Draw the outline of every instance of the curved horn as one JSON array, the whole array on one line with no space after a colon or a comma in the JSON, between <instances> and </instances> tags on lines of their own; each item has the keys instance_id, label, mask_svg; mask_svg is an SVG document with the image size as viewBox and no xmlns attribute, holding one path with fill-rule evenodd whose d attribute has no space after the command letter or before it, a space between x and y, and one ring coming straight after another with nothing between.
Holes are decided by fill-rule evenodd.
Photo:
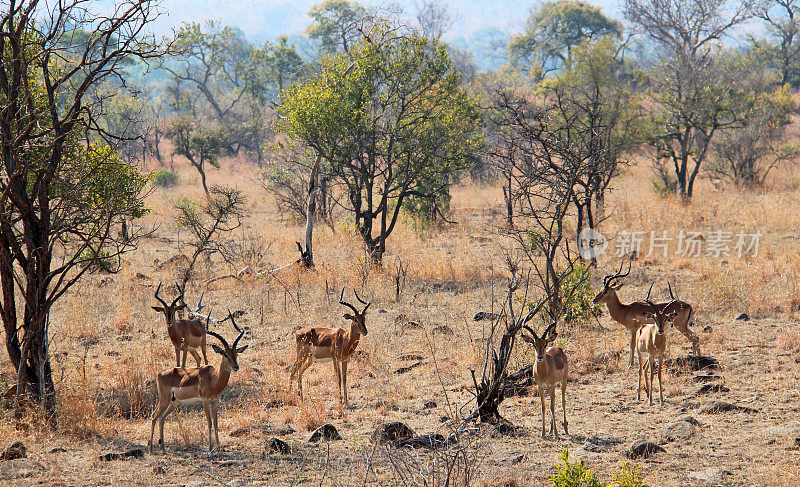
<instances>
[{"instance_id":1,"label":"curved horn","mask_svg":"<svg viewBox=\"0 0 800 487\"><path fill-rule=\"evenodd\" d=\"M201 312L204 306L203 307L202 302L204 295L204 291L203 291L197 304L197 307L196 312L199 313ZM209 312L209 317L210 315L210 310Z\"/></svg>"},{"instance_id":2,"label":"curved horn","mask_svg":"<svg viewBox=\"0 0 800 487\"><path fill-rule=\"evenodd\" d=\"M527 325L523 325L523 328L527 330L533 337L537 339L539 338L535 331Z\"/></svg>"},{"instance_id":3,"label":"curved horn","mask_svg":"<svg viewBox=\"0 0 800 487\"><path fill-rule=\"evenodd\" d=\"M240 339L241 339L245 332L246 331L242 329L236 324L235 319L233 314L228 308L228 317L231 321L234 327L239 333L238 335L234 341L232 347L233 348L235 349Z\"/></svg>"},{"instance_id":4,"label":"curved horn","mask_svg":"<svg viewBox=\"0 0 800 487\"><path fill-rule=\"evenodd\" d=\"M155 297L158 301L162 303L165 308L169 307L168 306L166 302L162 299L159 296L159 292L161 288L162 284L162 282L159 282L159 284L155 292Z\"/></svg>"},{"instance_id":5,"label":"curved horn","mask_svg":"<svg viewBox=\"0 0 800 487\"><path fill-rule=\"evenodd\" d=\"M226 340L220 335L210 330L207 330L206 333L218 339L227 349L231 348L228 344Z\"/></svg>"},{"instance_id":6,"label":"curved horn","mask_svg":"<svg viewBox=\"0 0 800 487\"><path fill-rule=\"evenodd\" d=\"M671 284L672 283L668 282L668 286L670 297L674 302L676 299L673 294L673 292L671 288Z\"/></svg>"},{"instance_id":7,"label":"curved horn","mask_svg":"<svg viewBox=\"0 0 800 487\"><path fill-rule=\"evenodd\" d=\"M650 298L651 291L654 284L655 283L651 283L651 285L648 290L648 292L644 300L646 302L652 304Z\"/></svg>"},{"instance_id":8,"label":"curved horn","mask_svg":"<svg viewBox=\"0 0 800 487\"><path fill-rule=\"evenodd\" d=\"M360 303L365 305L365 307L361 314L363 314L371 304L371 302L367 302L361 299L354 287L354 293L356 297Z\"/></svg>"},{"instance_id":9,"label":"curved horn","mask_svg":"<svg viewBox=\"0 0 800 487\"><path fill-rule=\"evenodd\" d=\"M352 309L354 313L358 314L358 310L352 305L344 301L343 298L344 289L343 287L340 297L339 304L345 305L346 306Z\"/></svg>"},{"instance_id":10,"label":"curved horn","mask_svg":"<svg viewBox=\"0 0 800 487\"><path fill-rule=\"evenodd\" d=\"M611 275L606 275L604 278L604 287L607 287L614 283L618 279L626 277L630 274L632 264L632 260L629 258L629 266L627 270L623 275L622 270L624 263L624 257L621 261L619 270L615 274Z\"/></svg>"},{"instance_id":11,"label":"curved horn","mask_svg":"<svg viewBox=\"0 0 800 487\"><path fill-rule=\"evenodd\" d=\"M544 333L542 334L542 338L546 338L547 336L550 332L555 327L557 323L555 319L554 319L550 325L546 328Z\"/></svg>"},{"instance_id":12,"label":"curved horn","mask_svg":"<svg viewBox=\"0 0 800 487\"><path fill-rule=\"evenodd\" d=\"M178 295L172 302L172 306L174 306L180 301L185 305L184 297L185 289L180 286L176 280L175 284L179 294Z\"/></svg>"}]
</instances>

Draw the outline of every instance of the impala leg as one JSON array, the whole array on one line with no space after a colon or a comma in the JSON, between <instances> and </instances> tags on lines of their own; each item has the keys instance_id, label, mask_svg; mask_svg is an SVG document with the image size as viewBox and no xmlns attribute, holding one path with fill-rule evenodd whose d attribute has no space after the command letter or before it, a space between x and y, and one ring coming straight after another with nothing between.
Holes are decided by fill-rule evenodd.
<instances>
[{"instance_id":1,"label":"impala leg","mask_svg":"<svg viewBox=\"0 0 800 487\"><path fill-rule=\"evenodd\" d=\"M219 401L218 399L211 402L212 419L213 423L215 439L218 452L221 448L218 433L218 417Z\"/></svg>"},{"instance_id":2,"label":"impala leg","mask_svg":"<svg viewBox=\"0 0 800 487\"><path fill-rule=\"evenodd\" d=\"M208 428L209 452L212 452L213 450L212 432L213 426L211 415L210 407L211 407L208 400L204 399L203 404L204 411L207 422Z\"/></svg>"},{"instance_id":3,"label":"impala leg","mask_svg":"<svg viewBox=\"0 0 800 487\"><path fill-rule=\"evenodd\" d=\"M633 367L634 363L634 351L636 343L636 330L632 330L631 332L630 343L630 358L629 365L628 369L630 370Z\"/></svg>"},{"instance_id":4,"label":"impala leg","mask_svg":"<svg viewBox=\"0 0 800 487\"><path fill-rule=\"evenodd\" d=\"M554 404L555 404L555 383L549 388L550 398L551 420L551 428L550 433L554 438L558 438L558 434L556 424Z\"/></svg>"},{"instance_id":5,"label":"impala leg","mask_svg":"<svg viewBox=\"0 0 800 487\"><path fill-rule=\"evenodd\" d=\"M652 405L652 395L654 386L653 381L655 373L654 366L655 368L655 360L652 353L649 360L649 386L648 395L649 405Z\"/></svg>"},{"instance_id":6,"label":"impala leg","mask_svg":"<svg viewBox=\"0 0 800 487\"><path fill-rule=\"evenodd\" d=\"M187 348L183 348L182 354L181 367L181 368L185 368L186 367L187 353Z\"/></svg>"},{"instance_id":7,"label":"impala leg","mask_svg":"<svg viewBox=\"0 0 800 487\"><path fill-rule=\"evenodd\" d=\"M180 368L181 367L180 356L180 348L177 346L175 346L176 362L176 367Z\"/></svg>"},{"instance_id":8,"label":"impala leg","mask_svg":"<svg viewBox=\"0 0 800 487\"><path fill-rule=\"evenodd\" d=\"M196 361L198 369L201 365L200 355L198 354L196 350L191 350L190 353Z\"/></svg>"},{"instance_id":9,"label":"impala leg","mask_svg":"<svg viewBox=\"0 0 800 487\"><path fill-rule=\"evenodd\" d=\"M166 409L159 418L159 444L163 453L165 451L164 438L164 423L166 418L175 408L175 404L171 401L168 405Z\"/></svg>"},{"instance_id":10,"label":"impala leg","mask_svg":"<svg viewBox=\"0 0 800 487\"><path fill-rule=\"evenodd\" d=\"M664 403L663 391L662 378L662 369L663 357L659 358L657 374L658 374L659 386L660 400L662 407Z\"/></svg>"},{"instance_id":11,"label":"impala leg","mask_svg":"<svg viewBox=\"0 0 800 487\"><path fill-rule=\"evenodd\" d=\"M545 427L546 418L545 393L544 388L540 385L538 389L541 402L542 418L542 438L546 438L545 431L546 433L546 425Z\"/></svg>"},{"instance_id":12,"label":"impala leg","mask_svg":"<svg viewBox=\"0 0 800 487\"><path fill-rule=\"evenodd\" d=\"M150 439L148 443L148 450L151 455L153 451L153 440L155 429L155 425L159 420L161 416L168 408L170 404L167 401L166 403L159 401L158 405L152 417L151 428L151 432ZM159 443L163 445L163 440Z\"/></svg>"},{"instance_id":13,"label":"impala leg","mask_svg":"<svg viewBox=\"0 0 800 487\"><path fill-rule=\"evenodd\" d=\"M344 400L344 404L345 408L349 408L349 405L347 389L347 371L348 361L341 361L341 388L343 392Z\"/></svg>"},{"instance_id":14,"label":"impala leg","mask_svg":"<svg viewBox=\"0 0 800 487\"><path fill-rule=\"evenodd\" d=\"M642 377L643 369L642 360L642 356L640 353L639 356L638 379L637 396L637 401L640 401L641 399L640 395L642 386Z\"/></svg>"},{"instance_id":15,"label":"impala leg","mask_svg":"<svg viewBox=\"0 0 800 487\"><path fill-rule=\"evenodd\" d=\"M302 377L307 368L311 366L311 359L307 358L298 368L297 376L298 386L298 393L301 400L303 397L303 390Z\"/></svg>"},{"instance_id":16,"label":"impala leg","mask_svg":"<svg viewBox=\"0 0 800 487\"><path fill-rule=\"evenodd\" d=\"M567 386L567 378L566 373L563 378L561 383L562 395L562 402L563 420L563 424L565 435L569 437L568 429L568 425L566 417L566 400L565 398Z\"/></svg>"},{"instance_id":17,"label":"impala leg","mask_svg":"<svg viewBox=\"0 0 800 487\"><path fill-rule=\"evenodd\" d=\"M332 360L339 396L339 406L341 411L343 401L341 379L340 362L334 357Z\"/></svg>"},{"instance_id":18,"label":"impala leg","mask_svg":"<svg viewBox=\"0 0 800 487\"><path fill-rule=\"evenodd\" d=\"M208 366L208 362L206 350L206 344L204 339L202 346L201 344L201 351L203 359L203 363Z\"/></svg>"}]
</instances>

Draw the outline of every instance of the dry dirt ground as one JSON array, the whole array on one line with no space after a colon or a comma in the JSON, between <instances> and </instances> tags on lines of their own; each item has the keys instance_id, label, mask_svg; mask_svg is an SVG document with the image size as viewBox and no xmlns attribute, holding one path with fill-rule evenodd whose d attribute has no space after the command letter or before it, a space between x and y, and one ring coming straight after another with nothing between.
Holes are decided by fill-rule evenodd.
<instances>
[{"instance_id":1,"label":"dry dirt ground","mask_svg":"<svg viewBox=\"0 0 800 487\"><path fill-rule=\"evenodd\" d=\"M500 309L507 275L501 258L506 243L495 229L502 223L500 189L490 186L466 185L455 188L452 209L456 224L422 232L408 221L390 238L384 269L370 268L345 218L331 228L318 228L315 245L318 270L300 274L291 266L264 278L189 285L186 299L192 304L203 290L213 315L222 316L228 308L247 311L239 323L250 330L243 341L249 344L224 398L220 414L221 452L209 456L203 411L186 407L166 421L166 453L102 462L99 455L147 446L153 402L153 377L175 361L162 317L151 310L156 284L175 280L178 269L165 261L185 251L186 237L175 228L173 202L185 195L200 198L188 169L179 188L153 191L148 201L154 211L139 224L159 229L128 256L119 275L92 274L64 297L52 314L52 348L60 407L57 429L49 429L34 417L18 424L9 408L1 409L0 447L20 439L28 449L28 458L0 462L0 485L444 485L448 469L455 485L546 485L564 448L606 480L628 459L623 455L637 439L650 439L666 451L632 461L648 485L800 485L800 424L797 381L800 371L798 217L797 175L785 171L760 191L700 187L691 206L651 193L647 169L626 173L608 200L608 219L601 229L609 236L624 230L759 230L764 234L758 258L699 258L647 256L647 241L620 295L623 302L642 297L651 282L660 297L670 279L683 299L695 305L695 332L700 335L702 352L720 361L710 382L681 366L664 369L664 405L636 402L636 368L626 369L627 338L606 312L585 324L561 328L559 343L570 357L571 377L567 392L568 437L542 439L539 399L533 394L504 401L500 413L518 429L510 433L461 420L473 411L471 368L480 373L490 324L471 320L476 311ZM294 357L293 330L305 325L345 326L337 296L343 285L352 301L352 287L374 302L367 315L368 336L364 336L348 373L351 408L340 412L330 363L315 364L306 375L307 400L301 403L288 389L288 369ZM251 214L231 238L242 245L241 259L228 266L216 257L202 264L198 281L249 265L272 270L294 260L301 225L286 221L252 181L252 168L235 163L212 175L212 180L238 183L247 193ZM400 420L419 433L459 434L460 443L438 451L377 446L370 439L377 425ZM334 424L343 440L310 444L311 431L324 423ZM669 358L685 357L691 348L682 336L672 329L668 336ZM519 341L511 369L531 363L533 351ZM399 260L409 265L407 283L396 297L394 275ZM620 262L610 253L591 282L596 292L601 277ZM281 455L268 449L273 436L286 441L293 452ZM0 387L12 384L12 372L5 358L0 366ZM744 410L720 411L707 407L721 401ZM233 329L224 324L216 331L231 337ZM741 311L750 314L750 321L734 320ZM217 364L220 357L209 350L210 363ZM710 383L722 386L701 392Z\"/></svg>"}]
</instances>

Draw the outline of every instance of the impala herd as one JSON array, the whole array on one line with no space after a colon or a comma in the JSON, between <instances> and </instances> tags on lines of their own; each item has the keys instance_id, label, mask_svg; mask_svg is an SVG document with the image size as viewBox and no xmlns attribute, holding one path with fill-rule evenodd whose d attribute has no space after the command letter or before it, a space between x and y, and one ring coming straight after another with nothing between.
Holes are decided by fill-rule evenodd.
<instances>
[{"instance_id":1,"label":"impala herd","mask_svg":"<svg viewBox=\"0 0 800 487\"><path fill-rule=\"evenodd\" d=\"M164 452L163 432L164 420L179 404L202 404L208 425L209 451L219 448L218 425L219 400L228 383L231 373L239 370L238 357L248 346L237 347L245 332L234 321L242 312L230 313L223 321L212 320L210 313L202 315L202 294L195 310L188 312L189 319L176 319L177 312L187 308L182 287L176 284L178 295L169 305L159 295L161 283L154 295L161 304L152 309L165 315L169 338L175 350L177 366L162 371L157 378L158 403L153 414L148 448L152 454L155 425L159 425L159 445ZM628 270L622 274L622 264L616 274L604 276L603 288L592 301L596 304L605 303L613 320L624 326L630 334L630 368L634 363L634 350L639 358L637 401L641 398L642 376L648 401L652 406L653 380L658 375L660 402L664 404L661 373L666 349L666 332L670 322L691 342L693 353L699 354L699 339L689 328L692 316L692 306L675 298L669 284L670 301L655 303L650 300L651 285L644 300L622 305L616 293L622 286L620 280L630 274L630 262ZM354 290L355 298L363 306L361 310L345 301L343 289L338 303L352 310L342 315L351 324L348 331L341 328L307 327L295 331L296 358L289 371L289 386L291 390L296 379L299 398L303 398L302 375L317 360L331 360L337 382L340 406L349 407L347 392L347 372L348 362L358 346L361 336L367 336L366 313L372 303L363 300ZM530 326L523 325L522 339L534 348L536 360L532 370L542 407L542 438L546 437L546 394L550 396L550 435L558 437L555 409L556 385L561 387L564 434L569 435L566 414L566 392L569 368L568 356L560 347L551 346L557 337L556 320L552 321L540 337ZM219 334L208 329L210 323L221 324L229 319L238 334L231 345ZM221 356L219 366L208 365L206 340L208 335L217 339L220 345L212 344L212 350ZM186 368L187 352L198 362L195 368Z\"/></svg>"}]
</instances>

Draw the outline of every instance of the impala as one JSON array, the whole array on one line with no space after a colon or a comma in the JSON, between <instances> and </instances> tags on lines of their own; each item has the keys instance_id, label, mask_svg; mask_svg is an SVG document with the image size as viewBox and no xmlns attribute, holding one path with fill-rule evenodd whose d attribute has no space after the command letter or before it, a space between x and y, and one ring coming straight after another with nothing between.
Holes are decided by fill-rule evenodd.
<instances>
[{"instance_id":1,"label":"impala","mask_svg":"<svg viewBox=\"0 0 800 487\"><path fill-rule=\"evenodd\" d=\"M206 333L207 325L198 319L185 320L174 317L178 311L187 308L183 300L185 291L178 285L179 294L169 306L159 295L161 287L160 282L154 297L164 306L152 306L153 310L164 313L166 319L169 337L175 349L177 367L185 367L188 351L194 358L200 367L200 357L196 350L201 349L204 363L208 364L206 348ZM202 306L200 301L198 307ZM183 354L181 361L181 350Z\"/></svg>"},{"instance_id":2,"label":"impala","mask_svg":"<svg viewBox=\"0 0 800 487\"><path fill-rule=\"evenodd\" d=\"M551 423L550 434L558 437L554 408L555 398L555 387L560 381L562 394L563 425L565 434L569 436L566 415L566 402L565 398L568 376L568 360L564 351L559 347L547 347L557 336L555 330L556 322L554 318L540 338L528 325L523 326L531 335L522 334L522 339L533 345L536 353L536 363L534 367L534 379L538 387L542 410L542 438L545 438L546 409L545 402L545 395L548 390L550 397Z\"/></svg>"},{"instance_id":3,"label":"impala","mask_svg":"<svg viewBox=\"0 0 800 487\"><path fill-rule=\"evenodd\" d=\"M669 306L664 306L660 308L649 300L650 289L644 302L650 307L645 313L647 317L653 320L655 324L645 324L636 331L636 344L639 360L639 369L637 395L637 401L640 400L640 394L642 386L642 375L643 369L645 374L645 386L650 406L652 404L653 378L655 371L655 362L658 358L658 369L659 389L661 405L663 405L662 367L665 355L666 345L666 331L668 322L675 319L677 312L669 312Z\"/></svg>"},{"instance_id":4,"label":"impala","mask_svg":"<svg viewBox=\"0 0 800 487\"><path fill-rule=\"evenodd\" d=\"M652 318L648 318L645 313L649 311L649 304L639 301L635 301L629 304L621 304L617 292L623 285L619 280L629 275L631 268L630 261L627 273L621 274L623 262L615 275L605 275L603 282L603 288L593 300L594 304L606 303L611 318L624 326L630 334L630 357L629 368L633 366L634 362L635 334L641 325L647 323L653 323ZM699 354L699 338L689 328L693 311L692 306L685 302L676 299L672 296L671 283L669 288L672 301L655 303L659 311L665 311L669 313L676 312L676 317L673 324L692 344L692 350L694 354Z\"/></svg>"},{"instance_id":5,"label":"impala","mask_svg":"<svg viewBox=\"0 0 800 487\"><path fill-rule=\"evenodd\" d=\"M332 360L339 393L340 407L343 401L345 407L348 407L347 386L347 368L349 359L357 347L361 336L366 336L365 314L371 303L362 300L354 289L355 296L364 307L360 312L352 305L343 300L344 288L341 293L339 303L351 309L353 314L346 313L342 316L351 322L348 332L341 328L331 328L309 327L300 329L295 332L296 344L296 362L291 366L290 379L290 390L296 377L299 395L302 400L302 376L306 369L316 360Z\"/></svg>"},{"instance_id":6,"label":"impala","mask_svg":"<svg viewBox=\"0 0 800 487\"><path fill-rule=\"evenodd\" d=\"M230 320L239 333L231 346L220 334L208 330L208 334L218 339L223 347L212 344L212 349L223 357L218 368L210 365L188 369L178 367L167 369L157 375L158 404L152 418L150 439L148 445L149 453L153 452L153 439L156 422L159 422L159 445L164 452L164 419L180 404L203 404L209 432L209 451L213 451L215 439L218 450L220 445L218 434L218 419L219 397L228 384L231 372L239 371L238 355L244 352L247 346L237 348L237 344L244 334L244 330L240 330L231 315Z\"/></svg>"}]
</instances>

